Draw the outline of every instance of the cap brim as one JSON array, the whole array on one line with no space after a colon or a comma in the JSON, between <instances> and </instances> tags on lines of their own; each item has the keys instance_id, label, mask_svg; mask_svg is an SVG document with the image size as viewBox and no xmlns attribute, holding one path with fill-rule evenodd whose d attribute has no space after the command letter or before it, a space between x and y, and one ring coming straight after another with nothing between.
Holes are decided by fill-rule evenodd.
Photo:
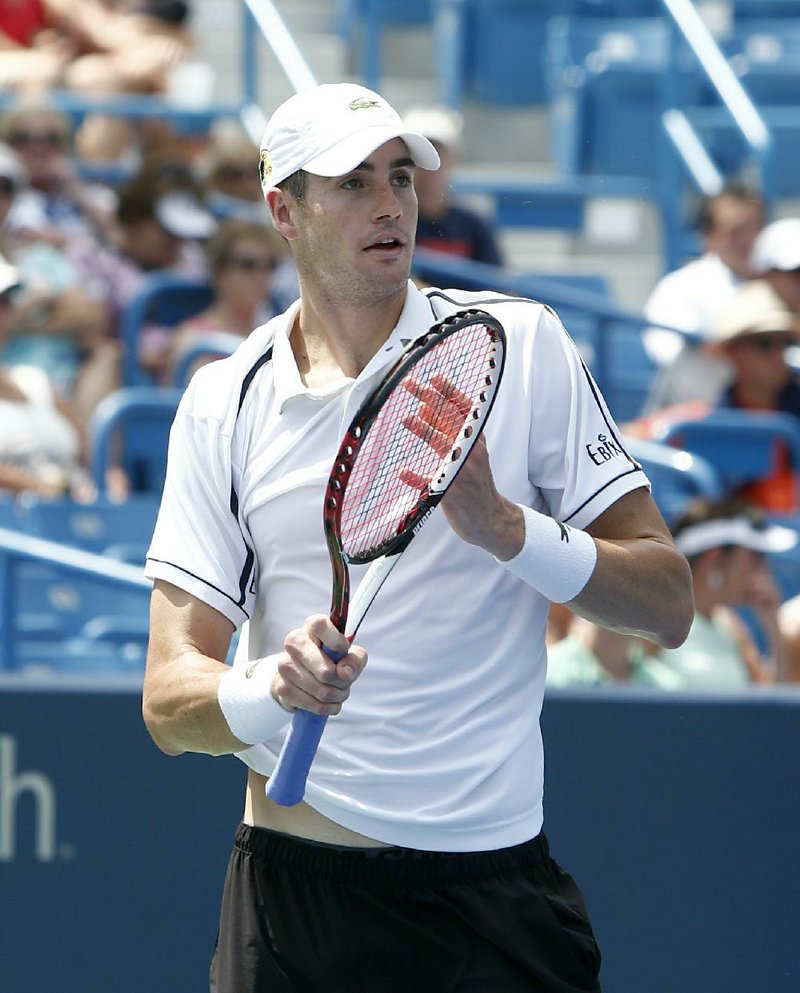
<instances>
[{"instance_id":1,"label":"cap brim","mask_svg":"<svg viewBox=\"0 0 800 993\"><path fill-rule=\"evenodd\" d=\"M778 525L771 525L761 528L754 526L752 522L745 517L715 519L690 526L676 538L676 546L686 556L694 556L714 548L729 546L744 547L763 554L787 552L798 544L798 533L793 529Z\"/></svg>"},{"instance_id":2,"label":"cap brim","mask_svg":"<svg viewBox=\"0 0 800 993\"><path fill-rule=\"evenodd\" d=\"M176 237L189 240L207 239L213 233L217 225L214 216L192 197L179 193L164 195L156 205L155 216L164 229Z\"/></svg>"},{"instance_id":3,"label":"cap brim","mask_svg":"<svg viewBox=\"0 0 800 993\"><path fill-rule=\"evenodd\" d=\"M313 174L328 177L344 175L365 161L377 148L394 139L399 138L407 145L411 158L417 166L429 170L437 170L440 165L440 158L433 144L421 134L392 127L385 124L365 128L357 133L348 135L331 148L303 165L304 170Z\"/></svg>"}]
</instances>

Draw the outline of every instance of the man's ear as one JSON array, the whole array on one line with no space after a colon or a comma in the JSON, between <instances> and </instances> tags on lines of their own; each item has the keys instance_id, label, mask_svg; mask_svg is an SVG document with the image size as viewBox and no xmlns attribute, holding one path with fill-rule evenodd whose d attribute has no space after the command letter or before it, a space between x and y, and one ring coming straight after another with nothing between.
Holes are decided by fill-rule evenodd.
<instances>
[{"instance_id":1,"label":"man's ear","mask_svg":"<svg viewBox=\"0 0 800 993\"><path fill-rule=\"evenodd\" d=\"M284 191L277 187L273 187L266 192L265 198L275 230L289 242L297 238L297 230L293 220L293 210L295 206L294 200Z\"/></svg>"}]
</instances>

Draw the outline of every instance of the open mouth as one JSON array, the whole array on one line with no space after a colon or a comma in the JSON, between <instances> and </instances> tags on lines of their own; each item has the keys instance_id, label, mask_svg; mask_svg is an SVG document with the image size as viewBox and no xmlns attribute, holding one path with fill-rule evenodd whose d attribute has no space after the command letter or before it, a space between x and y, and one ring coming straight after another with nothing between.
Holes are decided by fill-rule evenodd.
<instances>
[{"instance_id":1,"label":"open mouth","mask_svg":"<svg viewBox=\"0 0 800 993\"><path fill-rule=\"evenodd\" d=\"M404 242L397 238L388 236L378 240L367 247L367 251L380 253L383 252L389 253L404 248Z\"/></svg>"}]
</instances>

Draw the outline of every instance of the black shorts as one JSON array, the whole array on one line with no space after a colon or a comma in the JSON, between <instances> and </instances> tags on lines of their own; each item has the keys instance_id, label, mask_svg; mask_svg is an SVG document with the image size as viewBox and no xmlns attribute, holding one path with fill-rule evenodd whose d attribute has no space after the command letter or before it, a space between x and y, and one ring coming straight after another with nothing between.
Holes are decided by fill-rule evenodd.
<instances>
[{"instance_id":1,"label":"black shorts","mask_svg":"<svg viewBox=\"0 0 800 993\"><path fill-rule=\"evenodd\" d=\"M600 956L582 897L572 878L551 859L544 835L520 845L492 852L450 854L401 849L352 849L307 842L262 829L239 825L226 876L219 933L211 967L211 993L481 993L598 993Z\"/></svg>"}]
</instances>

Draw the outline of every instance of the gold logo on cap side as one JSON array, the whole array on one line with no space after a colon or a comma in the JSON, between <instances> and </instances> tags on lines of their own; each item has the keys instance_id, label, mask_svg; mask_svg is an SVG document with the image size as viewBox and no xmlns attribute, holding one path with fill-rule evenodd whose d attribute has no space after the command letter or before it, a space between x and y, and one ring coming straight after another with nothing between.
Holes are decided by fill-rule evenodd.
<instances>
[{"instance_id":1,"label":"gold logo on cap side","mask_svg":"<svg viewBox=\"0 0 800 993\"><path fill-rule=\"evenodd\" d=\"M370 100L363 98L359 98L351 101L348 105L351 110L365 109L372 107L379 107L380 105L379 101L375 100Z\"/></svg>"},{"instance_id":2,"label":"gold logo on cap side","mask_svg":"<svg viewBox=\"0 0 800 993\"><path fill-rule=\"evenodd\" d=\"M260 179L262 183L266 182L267 178L272 172L272 161L270 152L266 149L262 149L260 153L259 171Z\"/></svg>"}]
</instances>

